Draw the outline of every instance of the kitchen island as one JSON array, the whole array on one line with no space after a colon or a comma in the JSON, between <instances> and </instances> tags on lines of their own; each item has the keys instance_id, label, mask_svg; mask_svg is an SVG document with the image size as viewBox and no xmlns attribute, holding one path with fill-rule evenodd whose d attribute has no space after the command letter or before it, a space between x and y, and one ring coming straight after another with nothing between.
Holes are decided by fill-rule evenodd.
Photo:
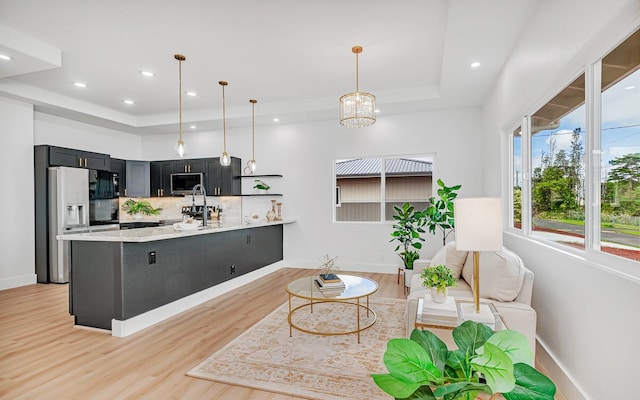
<instances>
[{"instance_id":1,"label":"kitchen island","mask_svg":"<svg viewBox=\"0 0 640 400\"><path fill-rule=\"evenodd\" d=\"M75 318L76 325L110 330L114 336L125 336L207 300L221 293L218 286L222 286L232 279L274 264L283 259L283 226L293 220L248 225L232 221L211 221L207 226L197 230L177 231L171 226L134 229L79 234L59 235L58 239L71 241L70 298L70 312Z\"/></svg>"}]
</instances>

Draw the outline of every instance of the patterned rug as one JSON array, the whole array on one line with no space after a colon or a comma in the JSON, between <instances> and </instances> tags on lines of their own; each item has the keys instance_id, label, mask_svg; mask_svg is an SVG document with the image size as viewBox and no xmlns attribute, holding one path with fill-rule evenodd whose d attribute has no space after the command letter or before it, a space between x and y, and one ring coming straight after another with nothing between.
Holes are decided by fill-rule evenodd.
<instances>
[{"instance_id":1,"label":"patterned rug","mask_svg":"<svg viewBox=\"0 0 640 400\"><path fill-rule=\"evenodd\" d=\"M288 304L284 304L186 374L189 376L311 399L390 399L373 382L369 374L387 372L382 360L388 339L405 336L404 313L406 300L370 297L370 307L377 313L377 320L372 327L361 332L361 344L357 343L357 334L333 336L310 335L293 329L293 336L289 338L289 326L287 322ZM355 307L338 303L314 304L313 314L305 307L294 314L294 323L305 329L321 328L331 331L355 329ZM367 319L366 312L361 312L361 324L366 324L373 319L372 313Z\"/></svg>"}]
</instances>

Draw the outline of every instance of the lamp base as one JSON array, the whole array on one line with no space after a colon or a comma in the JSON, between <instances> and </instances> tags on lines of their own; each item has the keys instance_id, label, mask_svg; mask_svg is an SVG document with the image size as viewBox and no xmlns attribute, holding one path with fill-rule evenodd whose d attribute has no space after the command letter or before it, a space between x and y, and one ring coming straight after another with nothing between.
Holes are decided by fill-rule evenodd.
<instances>
[{"instance_id":1,"label":"lamp base","mask_svg":"<svg viewBox=\"0 0 640 400\"><path fill-rule=\"evenodd\" d=\"M460 316L462 320L470 320L472 321L490 325L495 325L495 317L487 304L480 304L480 312L478 313L475 312L475 305L472 303L462 303L461 306L461 316Z\"/></svg>"}]
</instances>

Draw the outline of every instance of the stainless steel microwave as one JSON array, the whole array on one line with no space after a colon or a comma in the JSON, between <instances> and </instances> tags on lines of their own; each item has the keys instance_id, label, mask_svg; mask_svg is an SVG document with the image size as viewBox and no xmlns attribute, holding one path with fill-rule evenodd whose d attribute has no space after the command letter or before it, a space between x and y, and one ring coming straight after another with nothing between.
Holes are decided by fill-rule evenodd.
<instances>
[{"instance_id":1,"label":"stainless steel microwave","mask_svg":"<svg viewBox=\"0 0 640 400\"><path fill-rule=\"evenodd\" d=\"M194 186L198 184L204 185L204 173L178 173L174 174L171 174L171 194L191 194Z\"/></svg>"}]
</instances>

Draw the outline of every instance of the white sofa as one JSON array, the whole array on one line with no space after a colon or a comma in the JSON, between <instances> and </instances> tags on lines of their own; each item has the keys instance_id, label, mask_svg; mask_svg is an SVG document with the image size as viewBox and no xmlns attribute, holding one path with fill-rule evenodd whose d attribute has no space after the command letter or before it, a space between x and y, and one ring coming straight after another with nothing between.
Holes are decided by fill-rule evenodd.
<instances>
[{"instance_id":1,"label":"white sofa","mask_svg":"<svg viewBox=\"0 0 640 400\"><path fill-rule=\"evenodd\" d=\"M501 315L508 328L520 332L528 338L532 352L535 356L536 312L531 306L531 300L534 277L533 273L525 267L521 259L514 253L505 248L500 252L480 252L480 302L492 302ZM457 286L448 288L448 294L458 299L465 299L473 301L473 257L471 253L456 251L454 242L449 242L437 252L431 260L416 260L410 286L410 293L407 299L405 319L408 336L414 328L417 308L417 301L426 294L427 289L423 287L420 272L428 266L443 264L450 268L455 276L459 277Z\"/></svg>"}]
</instances>

